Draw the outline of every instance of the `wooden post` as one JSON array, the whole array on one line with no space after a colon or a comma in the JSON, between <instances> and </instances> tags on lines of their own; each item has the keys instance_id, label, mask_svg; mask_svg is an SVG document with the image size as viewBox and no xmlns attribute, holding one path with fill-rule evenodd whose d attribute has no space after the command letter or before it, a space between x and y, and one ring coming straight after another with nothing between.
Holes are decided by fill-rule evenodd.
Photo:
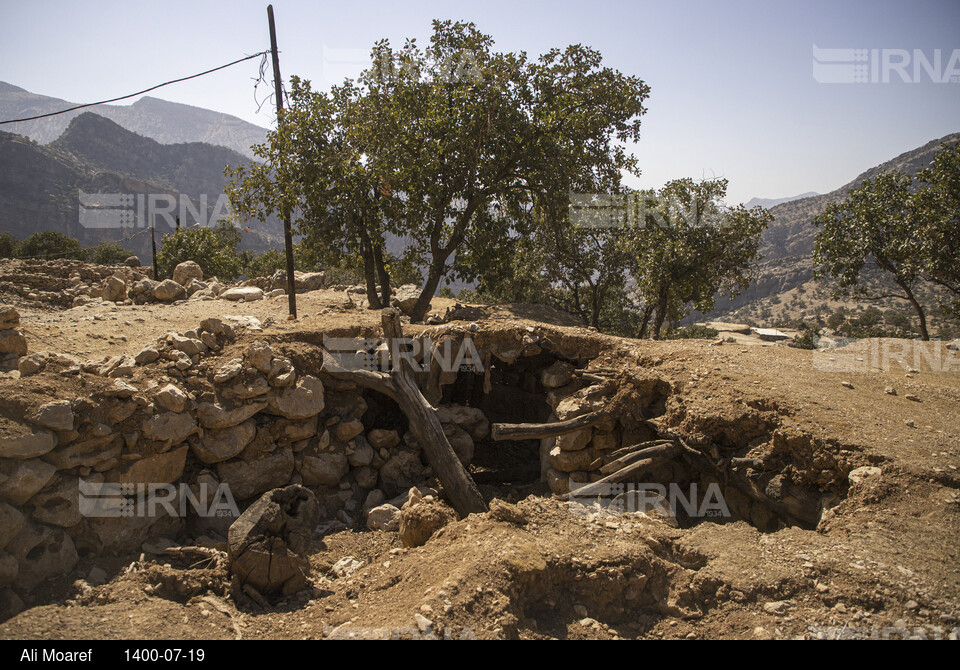
<instances>
[{"instance_id":1,"label":"wooden post","mask_svg":"<svg viewBox=\"0 0 960 670\"><path fill-rule=\"evenodd\" d=\"M382 326L393 360L391 372L387 373L364 370L347 370L337 367L332 356L325 352L322 371L337 379L346 379L384 394L395 400L409 421L410 429L418 441L452 505L462 518L472 513L485 513L488 508L475 483L461 463L446 437L435 410L425 398L416 383L413 371L406 360L400 354L402 333L399 310L389 308L382 311Z\"/></svg>"},{"instance_id":2,"label":"wooden post","mask_svg":"<svg viewBox=\"0 0 960 670\"><path fill-rule=\"evenodd\" d=\"M286 262L287 286L289 315L292 319L297 319L297 313L294 268L294 262L290 216L290 212L285 210L282 214ZM279 64L274 15L272 4L267 7L275 88L278 131L282 122L283 108L282 82Z\"/></svg>"},{"instance_id":3,"label":"wooden post","mask_svg":"<svg viewBox=\"0 0 960 670\"><path fill-rule=\"evenodd\" d=\"M158 281L158 267L156 253L155 226L155 215L151 221L151 232L152 254L153 280Z\"/></svg>"}]
</instances>

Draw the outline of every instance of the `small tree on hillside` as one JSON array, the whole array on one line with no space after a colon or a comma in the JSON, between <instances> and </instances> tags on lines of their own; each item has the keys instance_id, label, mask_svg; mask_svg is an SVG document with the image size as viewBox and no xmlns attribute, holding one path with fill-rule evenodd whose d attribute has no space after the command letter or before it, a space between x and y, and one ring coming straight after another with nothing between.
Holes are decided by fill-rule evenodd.
<instances>
[{"instance_id":1,"label":"small tree on hillside","mask_svg":"<svg viewBox=\"0 0 960 670\"><path fill-rule=\"evenodd\" d=\"M893 171L866 181L852 191L844 201L830 205L824 213L813 220L813 224L819 227L814 248L814 263L822 267L814 273L819 278L828 275L839 282L835 297L855 296L876 299L894 297L909 301L918 316L922 340L929 340L925 310L916 297L916 289L921 279L926 245L922 219L917 214L917 202L910 195L911 177ZM884 294L868 289L863 274L870 269L878 269L889 275L902 293Z\"/></svg>"},{"instance_id":2,"label":"small tree on hillside","mask_svg":"<svg viewBox=\"0 0 960 670\"><path fill-rule=\"evenodd\" d=\"M87 260L88 253L78 240L71 238L56 231L43 231L31 235L20 243L17 256L30 258Z\"/></svg>"},{"instance_id":3,"label":"small tree on hillside","mask_svg":"<svg viewBox=\"0 0 960 670\"><path fill-rule=\"evenodd\" d=\"M181 262L192 260L200 266L205 276L213 276L229 281L236 279L244 271L244 258L238 249L243 235L232 222L222 221L213 228L200 226L178 229L173 233L164 236L157 254L157 263L160 274L166 277L171 277L174 269Z\"/></svg>"}]
</instances>

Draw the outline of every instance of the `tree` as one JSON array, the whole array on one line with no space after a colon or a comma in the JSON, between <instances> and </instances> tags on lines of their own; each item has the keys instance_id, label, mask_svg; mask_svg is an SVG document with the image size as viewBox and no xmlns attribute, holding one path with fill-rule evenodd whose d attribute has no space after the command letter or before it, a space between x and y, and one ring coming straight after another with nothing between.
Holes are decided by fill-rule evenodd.
<instances>
[{"instance_id":1,"label":"tree","mask_svg":"<svg viewBox=\"0 0 960 670\"><path fill-rule=\"evenodd\" d=\"M945 314L960 318L960 143L951 147L944 146L934 159L930 167L920 171L917 176L920 184L914 196L915 208L923 233L920 239L923 254L922 275L928 280L940 286L953 295L952 303L943 305Z\"/></svg>"},{"instance_id":2,"label":"tree","mask_svg":"<svg viewBox=\"0 0 960 670\"><path fill-rule=\"evenodd\" d=\"M101 242L92 249L90 253L90 259L92 263L102 265L118 265L134 254L117 243L105 242Z\"/></svg>"},{"instance_id":3,"label":"tree","mask_svg":"<svg viewBox=\"0 0 960 670\"><path fill-rule=\"evenodd\" d=\"M817 278L828 275L838 281L838 289L833 293L837 297L850 295L872 299L894 297L907 300L913 307L919 319L922 340L930 340L925 312L916 295L916 288L921 280L925 251L924 222L917 212L917 201L910 194L912 178L899 172L888 172L866 181L851 191L844 201L832 204L812 222L820 228L815 241L814 264L823 266L814 273ZM867 287L864 273L876 269L889 275L902 293L896 294L880 293Z\"/></svg>"},{"instance_id":4,"label":"tree","mask_svg":"<svg viewBox=\"0 0 960 670\"><path fill-rule=\"evenodd\" d=\"M430 44L423 50L411 39L398 51L382 40L373 49L373 67L326 94L311 92L308 82L292 79L291 104L264 146L255 149L267 164L232 170L231 198L238 211L258 217L286 207L299 213L298 231L321 247L361 259L371 308L389 302L392 273L385 250L388 235L411 241L402 257L424 271L425 281L411 318L421 321L443 277L451 273L468 280L476 277L491 258L487 242L509 238L512 231L524 235L535 203L566 196L571 185L587 183L617 184L621 171L634 165L621 143L639 139L639 120L649 89L642 81L602 66L600 53L578 45L551 51L531 63L524 53L494 53L493 40L470 23L435 22Z\"/></svg>"},{"instance_id":5,"label":"tree","mask_svg":"<svg viewBox=\"0 0 960 670\"><path fill-rule=\"evenodd\" d=\"M638 337L645 337L648 332L653 339L659 339L665 320L676 322L683 318L691 307L705 313L713 309L717 294L733 297L749 285L759 255L760 235L772 219L772 215L758 206L749 210L741 205L727 209L723 203L728 183L726 179L696 181L687 178L670 181L656 193L648 192L639 194L636 232L633 237L630 269L643 305Z\"/></svg>"},{"instance_id":6,"label":"tree","mask_svg":"<svg viewBox=\"0 0 960 670\"><path fill-rule=\"evenodd\" d=\"M229 281L235 279L243 272L244 260L239 250L242 234L232 222L220 221L214 228L199 226L178 229L173 233L164 236L157 252L157 264L161 275L170 277L178 264L185 261L192 260L200 266L205 276L215 276L220 279Z\"/></svg>"},{"instance_id":7,"label":"tree","mask_svg":"<svg viewBox=\"0 0 960 670\"><path fill-rule=\"evenodd\" d=\"M0 258L12 258L18 256L19 242L11 233L2 233L0 236Z\"/></svg>"},{"instance_id":8,"label":"tree","mask_svg":"<svg viewBox=\"0 0 960 670\"><path fill-rule=\"evenodd\" d=\"M267 277L271 276L278 270L286 270L286 262L284 253L277 249L272 248L260 254L250 257L247 261L244 269L244 273L247 278L262 277Z\"/></svg>"},{"instance_id":9,"label":"tree","mask_svg":"<svg viewBox=\"0 0 960 670\"><path fill-rule=\"evenodd\" d=\"M79 241L56 231L43 231L31 235L20 243L17 256L31 258L87 260L88 254Z\"/></svg>"}]
</instances>

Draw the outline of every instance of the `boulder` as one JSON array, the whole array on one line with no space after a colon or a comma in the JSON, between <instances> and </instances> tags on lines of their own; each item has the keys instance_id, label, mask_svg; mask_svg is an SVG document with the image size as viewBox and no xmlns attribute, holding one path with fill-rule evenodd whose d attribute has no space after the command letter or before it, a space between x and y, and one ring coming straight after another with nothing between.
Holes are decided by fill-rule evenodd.
<instances>
[{"instance_id":1,"label":"boulder","mask_svg":"<svg viewBox=\"0 0 960 670\"><path fill-rule=\"evenodd\" d=\"M0 550L4 549L11 539L19 533L25 522L23 514L16 508L6 503L0 503Z\"/></svg>"},{"instance_id":2,"label":"boulder","mask_svg":"<svg viewBox=\"0 0 960 670\"><path fill-rule=\"evenodd\" d=\"M68 574L77 563L78 555L72 539L62 530L28 522L21 531L7 546L6 551L17 559L20 569L13 587L23 593L28 593L46 580Z\"/></svg>"},{"instance_id":3,"label":"boulder","mask_svg":"<svg viewBox=\"0 0 960 670\"><path fill-rule=\"evenodd\" d=\"M154 402L160 407L170 412L178 413L182 412L189 397L182 390L172 384L167 384L154 394Z\"/></svg>"},{"instance_id":4,"label":"boulder","mask_svg":"<svg viewBox=\"0 0 960 670\"><path fill-rule=\"evenodd\" d=\"M252 418L235 426L220 430L209 430L205 431L203 438L191 441L191 448L198 459L207 464L219 463L230 459L240 454L252 441L256 435L256 423Z\"/></svg>"},{"instance_id":5,"label":"boulder","mask_svg":"<svg viewBox=\"0 0 960 670\"><path fill-rule=\"evenodd\" d=\"M20 328L20 316L18 311L13 306L7 305L0 305L0 330L8 330Z\"/></svg>"},{"instance_id":6,"label":"boulder","mask_svg":"<svg viewBox=\"0 0 960 670\"><path fill-rule=\"evenodd\" d=\"M401 510L394 506L389 504L383 504L368 510L366 523L367 527L371 530L387 532L393 532L399 529L401 514Z\"/></svg>"},{"instance_id":7,"label":"boulder","mask_svg":"<svg viewBox=\"0 0 960 670\"><path fill-rule=\"evenodd\" d=\"M155 293L155 289L159 286L160 282L148 278L144 278L134 283L128 290L128 297L133 300L135 304L142 304L146 302L151 302L156 300Z\"/></svg>"},{"instance_id":8,"label":"boulder","mask_svg":"<svg viewBox=\"0 0 960 670\"><path fill-rule=\"evenodd\" d=\"M228 553L231 573L241 586L249 584L262 595L290 595L307 587L310 568L308 557L311 539L320 517L319 505L313 493L301 486L294 485L269 491L250 506L230 528L228 536Z\"/></svg>"},{"instance_id":9,"label":"boulder","mask_svg":"<svg viewBox=\"0 0 960 670\"><path fill-rule=\"evenodd\" d=\"M203 273L201 268L196 262L187 260L177 265L174 270L172 276L173 280L185 288L193 279L199 280L203 280Z\"/></svg>"},{"instance_id":10,"label":"boulder","mask_svg":"<svg viewBox=\"0 0 960 670\"><path fill-rule=\"evenodd\" d=\"M19 462L9 461L0 465L0 472L7 477L0 484L0 502L5 502L18 507L24 504L47 485L55 475L57 469L54 465L38 459L32 459Z\"/></svg>"},{"instance_id":11,"label":"boulder","mask_svg":"<svg viewBox=\"0 0 960 670\"><path fill-rule=\"evenodd\" d=\"M323 453L317 456L305 456L300 470L305 485L313 487L320 486L337 486L347 475L349 471L349 465L347 457L340 453Z\"/></svg>"},{"instance_id":12,"label":"boulder","mask_svg":"<svg viewBox=\"0 0 960 670\"><path fill-rule=\"evenodd\" d=\"M22 356L26 355L28 351L26 339L20 330L13 329L0 330L0 355L5 354L13 354L18 356Z\"/></svg>"},{"instance_id":13,"label":"boulder","mask_svg":"<svg viewBox=\"0 0 960 670\"><path fill-rule=\"evenodd\" d=\"M139 259L136 255L132 255L123 260L123 265L127 267L136 268L141 267L141 263Z\"/></svg>"},{"instance_id":14,"label":"boulder","mask_svg":"<svg viewBox=\"0 0 960 670\"><path fill-rule=\"evenodd\" d=\"M359 419L354 419L349 421L341 421L335 428L335 434L338 439L342 441L348 441L361 434L365 428Z\"/></svg>"},{"instance_id":15,"label":"boulder","mask_svg":"<svg viewBox=\"0 0 960 670\"><path fill-rule=\"evenodd\" d=\"M585 428L558 436L556 440L556 446L565 451L577 451L585 448L590 444L593 434L592 428Z\"/></svg>"},{"instance_id":16,"label":"boulder","mask_svg":"<svg viewBox=\"0 0 960 670\"><path fill-rule=\"evenodd\" d=\"M259 288L250 286L244 287L234 287L221 292L218 297L225 300L234 301L251 302L263 299L264 294L263 290Z\"/></svg>"},{"instance_id":17,"label":"boulder","mask_svg":"<svg viewBox=\"0 0 960 670\"><path fill-rule=\"evenodd\" d=\"M127 292L128 288L126 282L120 277L113 275L104 280L101 285L101 295L103 300L113 302L121 302L127 298Z\"/></svg>"},{"instance_id":18,"label":"boulder","mask_svg":"<svg viewBox=\"0 0 960 670\"><path fill-rule=\"evenodd\" d=\"M400 437L398 431L394 430L378 429L372 429L367 435L367 439L370 445L377 449L391 449L397 446L400 442Z\"/></svg>"},{"instance_id":19,"label":"boulder","mask_svg":"<svg viewBox=\"0 0 960 670\"><path fill-rule=\"evenodd\" d=\"M45 353L34 353L20 358L18 362L18 368L21 377L24 377L36 374L44 369L50 357Z\"/></svg>"},{"instance_id":20,"label":"boulder","mask_svg":"<svg viewBox=\"0 0 960 670\"><path fill-rule=\"evenodd\" d=\"M228 485L235 500L246 500L271 489L286 485L289 482L294 469L294 457L292 449L287 448L261 459L250 461L238 460L222 462L217 465L217 471L220 481Z\"/></svg>"},{"instance_id":21,"label":"boulder","mask_svg":"<svg viewBox=\"0 0 960 670\"><path fill-rule=\"evenodd\" d=\"M155 299L164 302L172 302L177 300L181 300L187 297L185 289L182 285L171 279L166 279L159 283L153 290L153 295Z\"/></svg>"},{"instance_id":22,"label":"boulder","mask_svg":"<svg viewBox=\"0 0 960 670\"><path fill-rule=\"evenodd\" d=\"M167 452L156 454L130 462L125 463L122 467L110 472L108 479L115 479L122 484L170 484L179 480L183 475L188 447L185 445Z\"/></svg>"},{"instance_id":23,"label":"boulder","mask_svg":"<svg viewBox=\"0 0 960 670\"><path fill-rule=\"evenodd\" d=\"M206 351L206 347L201 340L189 337L185 337L175 334L170 334L169 341L173 348L191 357Z\"/></svg>"},{"instance_id":24,"label":"boulder","mask_svg":"<svg viewBox=\"0 0 960 670\"><path fill-rule=\"evenodd\" d=\"M417 453L404 449L400 449L380 468L380 487L387 495L392 496L417 484L423 475L424 469Z\"/></svg>"},{"instance_id":25,"label":"boulder","mask_svg":"<svg viewBox=\"0 0 960 670\"><path fill-rule=\"evenodd\" d=\"M71 475L61 475L57 482L47 487L31 498L28 507L32 508L30 515L35 522L58 527L69 528L78 525L83 518L80 511L80 493L78 477Z\"/></svg>"},{"instance_id":26,"label":"boulder","mask_svg":"<svg viewBox=\"0 0 960 670\"><path fill-rule=\"evenodd\" d=\"M416 304L420 297L421 291L420 287L413 284L406 284L396 288L391 299L391 304L405 314L409 316L412 312Z\"/></svg>"},{"instance_id":27,"label":"boulder","mask_svg":"<svg viewBox=\"0 0 960 670\"><path fill-rule=\"evenodd\" d=\"M296 420L309 418L318 414L325 408L323 385L319 379L310 375L306 375L297 380L296 386L283 389L272 389L267 398L268 413L282 416L288 419Z\"/></svg>"},{"instance_id":28,"label":"boulder","mask_svg":"<svg viewBox=\"0 0 960 670\"><path fill-rule=\"evenodd\" d=\"M474 440L483 440L489 433L489 421L480 409L458 405L443 405L437 408L437 416L442 424L455 424L467 431Z\"/></svg>"},{"instance_id":29,"label":"boulder","mask_svg":"<svg viewBox=\"0 0 960 670\"><path fill-rule=\"evenodd\" d=\"M224 429L240 424L267 407L267 402L262 402L240 405L232 409L226 409L216 404L207 402L198 404L197 415L200 423L204 428L213 429Z\"/></svg>"},{"instance_id":30,"label":"boulder","mask_svg":"<svg viewBox=\"0 0 960 670\"><path fill-rule=\"evenodd\" d=\"M215 373L214 378L214 382L218 384L224 384L230 381L239 375L243 370L243 360L239 358L235 358L222 365Z\"/></svg>"},{"instance_id":31,"label":"boulder","mask_svg":"<svg viewBox=\"0 0 960 670\"><path fill-rule=\"evenodd\" d=\"M252 342L245 352L245 357L248 363L262 373L267 374L271 371L274 357L274 353L268 342L260 341Z\"/></svg>"},{"instance_id":32,"label":"boulder","mask_svg":"<svg viewBox=\"0 0 960 670\"><path fill-rule=\"evenodd\" d=\"M549 460L550 464L555 470L566 473L587 470L596 458L594 450L586 448L580 450L572 451L564 450L555 445L549 452Z\"/></svg>"},{"instance_id":33,"label":"boulder","mask_svg":"<svg viewBox=\"0 0 960 670\"><path fill-rule=\"evenodd\" d=\"M139 352L135 358L135 363L139 365L144 365L156 361L160 355L156 347L152 345L147 345Z\"/></svg>"},{"instance_id":34,"label":"boulder","mask_svg":"<svg viewBox=\"0 0 960 670\"><path fill-rule=\"evenodd\" d=\"M53 450L57 443L57 436L49 430L43 430L36 433L21 435L15 435L7 434L0 437L0 458L28 459L41 456Z\"/></svg>"},{"instance_id":35,"label":"boulder","mask_svg":"<svg viewBox=\"0 0 960 670\"><path fill-rule=\"evenodd\" d=\"M567 362L558 360L550 366L542 371L541 376L541 382L546 389L553 389L563 387L572 381L573 377L574 366Z\"/></svg>"},{"instance_id":36,"label":"boulder","mask_svg":"<svg viewBox=\"0 0 960 670\"><path fill-rule=\"evenodd\" d=\"M143 438L164 442L167 447L183 442L197 431L197 424L193 416L189 413L165 412L153 416L147 419L142 424L141 429Z\"/></svg>"},{"instance_id":37,"label":"boulder","mask_svg":"<svg viewBox=\"0 0 960 670\"><path fill-rule=\"evenodd\" d=\"M71 443L65 446L61 446L45 455L43 459L54 466L59 470L68 470L78 467L88 467L101 471L115 466L119 461L123 439L120 435L106 435Z\"/></svg>"}]
</instances>

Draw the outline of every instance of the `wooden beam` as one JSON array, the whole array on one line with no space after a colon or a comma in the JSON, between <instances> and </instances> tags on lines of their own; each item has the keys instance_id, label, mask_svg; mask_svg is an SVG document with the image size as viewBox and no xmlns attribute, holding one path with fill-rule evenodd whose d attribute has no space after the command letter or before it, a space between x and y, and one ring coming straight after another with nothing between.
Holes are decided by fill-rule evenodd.
<instances>
[{"instance_id":1,"label":"wooden beam","mask_svg":"<svg viewBox=\"0 0 960 670\"><path fill-rule=\"evenodd\" d=\"M517 424L493 423L491 431L491 438L497 441L539 439L557 436L570 433L585 428L593 426L603 420L608 414L604 411L599 411L564 421L549 423L529 423Z\"/></svg>"}]
</instances>

